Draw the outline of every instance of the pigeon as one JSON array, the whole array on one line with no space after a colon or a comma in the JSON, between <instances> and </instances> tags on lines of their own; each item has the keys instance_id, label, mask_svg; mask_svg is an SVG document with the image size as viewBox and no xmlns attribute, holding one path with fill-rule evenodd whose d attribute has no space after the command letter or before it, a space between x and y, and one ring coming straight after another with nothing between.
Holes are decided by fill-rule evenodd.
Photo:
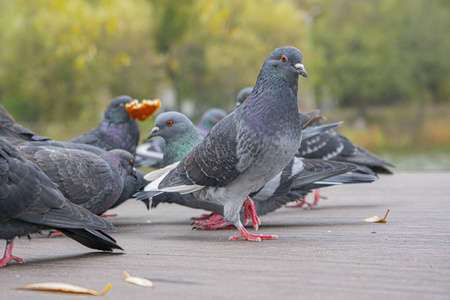
<instances>
[{"instance_id":1,"label":"pigeon","mask_svg":"<svg viewBox=\"0 0 450 300\"><path fill-rule=\"evenodd\" d=\"M4 257L0 260L0 267L4 266L13 260L23 264L23 259L12 255L15 236L25 236L52 228L59 230L67 236L90 248L106 251L117 249L123 250L112 237L102 232L102 230L114 230L113 226L108 222L100 218L83 208L68 201L57 188L56 184L51 181L40 168L20 155L13 145L4 139L0 138L0 238L7 240Z\"/></svg>"},{"instance_id":2,"label":"pigeon","mask_svg":"<svg viewBox=\"0 0 450 300\"><path fill-rule=\"evenodd\" d=\"M136 151L137 153L135 164L136 167L141 167L148 166L161 168L164 164L163 161L163 157L162 153L164 152L165 144L164 139L160 138L156 138L144 143L138 146ZM216 108L212 108L214 109L210 109L203 114L200 121L197 125L197 129L200 135L203 137L224 117L228 114L224 110Z\"/></svg>"},{"instance_id":3,"label":"pigeon","mask_svg":"<svg viewBox=\"0 0 450 300\"><path fill-rule=\"evenodd\" d=\"M165 144L163 160L164 167L179 161L197 145L203 138L199 130L184 114L177 112L166 112L159 115L155 121L155 126L149 134L148 139L159 137L165 140ZM151 204L152 208L156 208L159 203L176 203L184 206L211 211L217 214L223 214L223 206L208 202L200 201L190 194L181 195L178 193L163 193L152 198ZM137 200L148 201L149 198L145 192L136 194Z\"/></svg>"},{"instance_id":4,"label":"pigeon","mask_svg":"<svg viewBox=\"0 0 450 300\"><path fill-rule=\"evenodd\" d=\"M104 120L94 129L84 134L70 140L69 142L85 144L96 146L105 150L122 149L128 151L134 156L136 155L136 149L139 139L140 131L136 120L132 119L124 106L132 101L132 98L128 96L120 96L113 99L107 108L104 114Z\"/></svg>"},{"instance_id":5,"label":"pigeon","mask_svg":"<svg viewBox=\"0 0 450 300\"><path fill-rule=\"evenodd\" d=\"M323 187L339 184L370 182L376 180L376 176L369 176L350 173L358 168L353 164L294 158L281 172L258 191L249 196L255 201L255 210L257 215L264 215L277 209L289 202L298 200L308 194L312 185ZM202 140L201 136L190 120L182 114L177 112L167 112L158 116L155 122L155 127L149 135L149 139L157 136L164 138L166 142L166 146L164 154L164 165L169 165L180 160ZM221 216L223 212L223 206L211 203L199 201L190 194L182 195L175 193L163 193L152 198L152 207L156 207L160 203L175 203L193 208L199 208L214 212L212 214L203 216L199 218L194 218L196 230L213 230L230 228L231 224ZM147 199L145 192L139 195L141 199ZM345 177L334 176L342 173L346 173ZM243 216L246 222L248 217ZM304 132L308 133L308 128Z\"/></svg>"},{"instance_id":6,"label":"pigeon","mask_svg":"<svg viewBox=\"0 0 450 300\"><path fill-rule=\"evenodd\" d=\"M10 113L0 104L0 124L1 124L11 129L17 133L21 135L26 139L40 141L51 140L50 138L41 136L38 135L28 129L17 123Z\"/></svg>"},{"instance_id":7,"label":"pigeon","mask_svg":"<svg viewBox=\"0 0 450 300\"><path fill-rule=\"evenodd\" d=\"M258 76L253 92L243 104L216 124L207 136L179 162L146 175L146 179L154 181L145 187L144 191L165 192L178 192L182 194L194 193L195 197L202 201L207 201L224 206L224 217L228 220L239 230L240 234L229 239L235 240L241 238L251 241L278 238L272 235L263 236L250 234L241 223L239 212L244 202L252 203L248 195L258 190L267 182L278 174L293 158L301 143L302 118L298 115L297 96L299 74L307 78L307 73L302 63L303 57L301 52L293 47L282 47L273 51L265 61Z\"/></svg>"},{"instance_id":8,"label":"pigeon","mask_svg":"<svg viewBox=\"0 0 450 300\"><path fill-rule=\"evenodd\" d=\"M387 167L394 167L393 165L365 149L355 144L342 135L331 129L311 138L304 138L296 154L297 157L312 158L327 160L333 160L353 163L359 165L359 170L367 174L393 174ZM250 86L241 90L238 96L236 103L237 108L246 100L252 89ZM316 191L314 202L310 204L305 201L300 202L292 207L299 207L306 203L311 208L316 205L320 197L318 191ZM323 126L322 122L319 120L310 126Z\"/></svg>"},{"instance_id":9,"label":"pigeon","mask_svg":"<svg viewBox=\"0 0 450 300\"><path fill-rule=\"evenodd\" d=\"M124 188L124 181L128 176L135 177L135 171L133 165L133 157L129 152L119 149L107 151L100 155L95 154L81 150L54 147L50 146L21 145L16 147L17 151L28 160L36 164L52 181L58 185L58 188L68 200L75 204L82 206L94 214L101 214L114 205L122 193Z\"/></svg>"}]
</instances>

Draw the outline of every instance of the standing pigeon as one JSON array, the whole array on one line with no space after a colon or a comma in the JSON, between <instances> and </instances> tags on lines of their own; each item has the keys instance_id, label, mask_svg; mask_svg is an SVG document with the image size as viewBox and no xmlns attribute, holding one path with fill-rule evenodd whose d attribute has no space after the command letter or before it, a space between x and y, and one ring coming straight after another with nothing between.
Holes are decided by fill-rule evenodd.
<instances>
[{"instance_id":1,"label":"standing pigeon","mask_svg":"<svg viewBox=\"0 0 450 300\"><path fill-rule=\"evenodd\" d=\"M95 154L81 150L61 148L48 146L21 145L16 148L25 158L34 163L55 183L58 185L58 188L68 200L87 209L94 214L101 214L113 206L121 195L124 187L124 182L127 176L135 177L133 165L133 156L128 152L120 149L108 151L100 155Z\"/></svg>"},{"instance_id":2,"label":"standing pigeon","mask_svg":"<svg viewBox=\"0 0 450 300\"><path fill-rule=\"evenodd\" d=\"M302 53L294 47L284 47L274 50L264 62L252 93L240 107L220 121L202 141L178 163L169 166L164 169L165 173L146 187L146 191L193 193L199 200L212 202L224 206L224 217L228 220L241 232L231 240L242 238L252 241L277 238L274 236L261 236L249 234L240 221L239 211L245 201L250 202L249 194L258 190L285 167L294 156L301 143L301 122L298 112L297 99L298 81L299 75L308 77L302 62ZM145 178L150 180L164 171L158 171Z\"/></svg>"},{"instance_id":3,"label":"standing pigeon","mask_svg":"<svg viewBox=\"0 0 450 300\"><path fill-rule=\"evenodd\" d=\"M139 139L140 132L136 120L132 119L125 107L125 105L132 102L132 98L128 96L120 96L115 98L114 98L107 108L104 114L104 120L94 129L80 136L74 138L69 142L93 145L106 150L121 149L128 151L134 156L136 155L136 149Z\"/></svg>"},{"instance_id":4,"label":"standing pigeon","mask_svg":"<svg viewBox=\"0 0 450 300\"><path fill-rule=\"evenodd\" d=\"M138 167L150 166L153 167L161 167L165 164L162 162L163 158L162 154L165 148L165 143L163 138L158 138L142 144L137 147L136 152L137 152L135 165ZM227 114L223 109L214 108L210 109L203 114L199 123L197 126L197 130L203 138L221 119L227 115Z\"/></svg>"},{"instance_id":5,"label":"standing pigeon","mask_svg":"<svg viewBox=\"0 0 450 300\"><path fill-rule=\"evenodd\" d=\"M0 262L0 267L4 266L12 260L16 260L20 263L25 262L20 258L12 255L12 250L15 237L29 235L45 229L55 228L71 238L90 248L106 251L122 248L116 244L115 240L100 230L115 230L110 223L65 199L54 183L34 164L25 159L6 139L0 139L0 239L7 240L5 253Z\"/></svg>"}]
</instances>

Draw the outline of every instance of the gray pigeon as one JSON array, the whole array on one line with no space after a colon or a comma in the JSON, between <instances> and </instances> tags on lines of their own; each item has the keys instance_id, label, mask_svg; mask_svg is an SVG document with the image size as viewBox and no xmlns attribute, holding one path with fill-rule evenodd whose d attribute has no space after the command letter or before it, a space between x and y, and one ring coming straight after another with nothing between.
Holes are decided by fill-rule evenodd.
<instances>
[{"instance_id":1,"label":"gray pigeon","mask_svg":"<svg viewBox=\"0 0 450 300\"><path fill-rule=\"evenodd\" d=\"M122 193L124 186L124 182L127 176L135 176L133 165L133 156L128 152L120 149L108 151L100 155L95 154L81 150L61 148L48 146L21 145L16 148L25 158L34 163L55 183L58 185L58 188L68 200L87 209L94 214L101 214L114 205Z\"/></svg>"},{"instance_id":2,"label":"gray pigeon","mask_svg":"<svg viewBox=\"0 0 450 300\"><path fill-rule=\"evenodd\" d=\"M241 232L231 240L242 238L252 241L277 238L274 236L261 236L249 234L240 221L239 211L245 201L250 202L249 194L258 190L268 181L277 175L293 158L301 143L301 119L298 114L297 95L299 75L308 77L302 62L302 54L298 49L291 47L284 47L274 50L264 62L252 93L246 101L233 112L221 120L201 142L179 162L147 175L146 179L155 181L145 187L145 191L166 192L178 192L182 194L194 193L195 197L203 201L208 201L224 206L224 217L228 220Z\"/></svg>"},{"instance_id":3,"label":"gray pigeon","mask_svg":"<svg viewBox=\"0 0 450 300\"><path fill-rule=\"evenodd\" d=\"M271 212L289 202L298 200L310 192L311 185L323 187L341 184L367 182L372 182L377 177L351 173L349 171L354 171L358 168L353 164L315 160L306 160L295 158L275 177L259 190L249 196L255 201L255 208L257 215L263 215ZM186 116L177 112L167 112L158 116L155 122L155 127L150 134L149 138L158 136L164 138L166 142L164 157L165 165L169 165L180 160L202 140L194 126ZM152 198L152 207L156 207L160 203L175 203L193 208L199 208L214 212L213 214L195 219L196 229L213 230L229 228L231 224L221 216L223 212L222 206L197 200L192 194L181 195L177 193L163 193ZM138 194L142 199L148 199L143 192ZM345 177L333 176L343 173L347 173Z\"/></svg>"},{"instance_id":4,"label":"gray pigeon","mask_svg":"<svg viewBox=\"0 0 450 300\"><path fill-rule=\"evenodd\" d=\"M142 144L138 146L136 151L137 153L135 165L138 167L150 166L153 167L161 167L164 165L163 161L163 157L162 153L164 153L165 145L164 139L160 138L157 138ZM206 111L202 116L200 121L197 125L197 129L200 135L203 137L224 117L228 114L224 110L216 108L214 108Z\"/></svg>"},{"instance_id":5,"label":"gray pigeon","mask_svg":"<svg viewBox=\"0 0 450 300\"><path fill-rule=\"evenodd\" d=\"M50 140L52 139L46 137L40 136L29 130L21 125L17 123L10 113L0 104L0 124L1 124L11 129L17 133L23 136L23 138L31 140L42 141L46 140Z\"/></svg>"},{"instance_id":6,"label":"gray pigeon","mask_svg":"<svg viewBox=\"0 0 450 300\"><path fill-rule=\"evenodd\" d=\"M22 263L22 259L12 255L13 242L15 237L28 235L52 228L59 230L69 237L90 248L106 251L122 248L116 244L115 240L100 230L114 230L113 226L108 222L94 215L87 210L72 203L66 199L56 186L42 171L39 167L27 160L5 139L0 139L0 239L5 239L7 243L4 257L0 261L0 267L4 266L12 260Z\"/></svg>"},{"instance_id":7,"label":"gray pigeon","mask_svg":"<svg viewBox=\"0 0 450 300\"><path fill-rule=\"evenodd\" d=\"M94 129L84 134L70 140L69 142L85 144L96 146L105 150L122 149L128 151L134 156L136 155L136 149L139 139L140 131L136 120L132 119L124 106L132 101L132 98L128 96L120 96L115 98L114 98L107 108L104 114L104 120Z\"/></svg>"}]
</instances>

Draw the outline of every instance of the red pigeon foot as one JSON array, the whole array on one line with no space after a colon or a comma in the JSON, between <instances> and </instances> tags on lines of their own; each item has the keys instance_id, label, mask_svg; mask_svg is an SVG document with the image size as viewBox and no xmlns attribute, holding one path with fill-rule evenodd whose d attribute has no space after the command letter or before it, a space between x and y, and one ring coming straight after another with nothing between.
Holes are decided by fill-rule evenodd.
<instances>
[{"instance_id":1,"label":"red pigeon foot","mask_svg":"<svg viewBox=\"0 0 450 300\"><path fill-rule=\"evenodd\" d=\"M192 229L199 230L219 230L230 229L234 227L232 223L231 223L222 216L217 214L214 215L216 216L211 217L209 220L201 222L202 221L197 221L195 225L197 225Z\"/></svg>"},{"instance_id":2,"label":"red pigeon foot","mask_svg":"<svg viewBox=\"0 0 450 300\"><path fill-rule=\"evenodd\" d=\"M17 261L18 263L22 263L26 262L22 259L18 257L12 255L12 251L14 243L14 239L10 240L7 240L7 242L3 258L1 259L0 260L0 267L2 267L6 265L13 260Z\"/></svg>"},{"instance_id":3,"label":"red pigeon foot","mask_svg":"<svg viewBox=\"0 0 450 300\"><path fill-rule=\"evenodd\" d=\"M247 239L245 240L251 241L255 241L259 242L262 240L274 239L278 239L278 236L274 235L270 235L266 236L262 235L253 235L249 233L248 232L243 225L242 227L237 227L237 228L240 232L240 234L236 236L232 236L228 239L231 240L236 240L240 238Z\"/></svg>"}]
</instances>

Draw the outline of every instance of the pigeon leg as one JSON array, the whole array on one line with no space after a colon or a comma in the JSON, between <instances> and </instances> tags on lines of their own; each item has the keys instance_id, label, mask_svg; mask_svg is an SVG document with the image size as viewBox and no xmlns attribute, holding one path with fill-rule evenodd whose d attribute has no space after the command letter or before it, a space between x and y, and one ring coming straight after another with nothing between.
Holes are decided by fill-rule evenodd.
<instances>
[{"instance_id":1,"label":"pigeon leg","mask_svg":"<svg viewBox=\"0 0 450 300\"><path fill-rule=\"evenodd\" d=\"M196 217L190 218L194 221L198 221L207 220L214 216L215 213L210 213L212 214L203 214L203 215L199 217Z\"/></svg>"},{"instance_id":2,"label":"pigeon leg","mask_svg":"<svg viewBox=\"0 0 450 300\"><path fill-rule=\"evenodd\" d=\"M262 240L273 239L278 239L278 236L274 235L270 235L266 236L262 235L253 235L248 232L243 225L238 226L235 227L240 231L240 234L236 236L232 236L228 239L231 240L236 240L240 238L247 239L245 240L252 241L256 241L258 242Z\"/></svg>"},{"instance_id":3,"label":"pigeon leg","mask_svg":"<svg viewBox=\"0 0 450 300\"><path fill-rule=\"evenodd\" d=\"M234 225L222 216L218 214L216 214L208 220L203 222L202 221L198 221L194 224L197 225L193 227L193 229L198 230L217 230L230 229L234 227Z\"/></svg>"},{"instance_id":4,"label":"pigeon leg","mask_svg":"<svg viewBox=\"0 0 450 300\"><path fill-rule=\"evenodd\" d=\"M327 199L327 197L325 196L321 196L320 194L320 190L318 189L316 189L314 193L314 199L313 203L309 204L308 203L309 209L310 209L316 206L318 203L320 199Z\"/></svg>"},{"instance_id":5,"label":"pigeon leg","mask_svg":"<svg viewBox=\"0 0 450 300\"><path fill-rule=\"evenodd\" d=\"M261 223L259 218L256 213L255 206L253 201L248 195L247 198L244 202L243 204L244 208L244 219L246 226L248 223L248 212L250 212L250 215L252 220L253 226L255 229L257 231Z\"/></svg>"},{"instance_id":6,"label":"pigeon leg","mask_svg":"<svg viewBox=\"0 0 450 300\"><path fill-rule=\"evenodd\" d=\"M10 239L12 240L7 240L6 246L3 258L1 259L0 260L0 267L2 267L6 265L11 261L14 260L18 262L18 263L22 263L26 262L22 259L18 257L12 255L12 251L14 243L14 239Z\"/></svg>"},{"instance_id":7,"label":"pigeon leg","mask_svg":"<svg viewBox=\"0 0 450 300\"><path fill-rule=\"evenodd\" d=\"M301 207L306 204L309 208L310 205L307 201L306 203L306 199L305 197L301 199L300 202L298 202L292 205L293 204L289 205L286 205L287 208L297 208Z\"/></svg>"}]
</instances>

